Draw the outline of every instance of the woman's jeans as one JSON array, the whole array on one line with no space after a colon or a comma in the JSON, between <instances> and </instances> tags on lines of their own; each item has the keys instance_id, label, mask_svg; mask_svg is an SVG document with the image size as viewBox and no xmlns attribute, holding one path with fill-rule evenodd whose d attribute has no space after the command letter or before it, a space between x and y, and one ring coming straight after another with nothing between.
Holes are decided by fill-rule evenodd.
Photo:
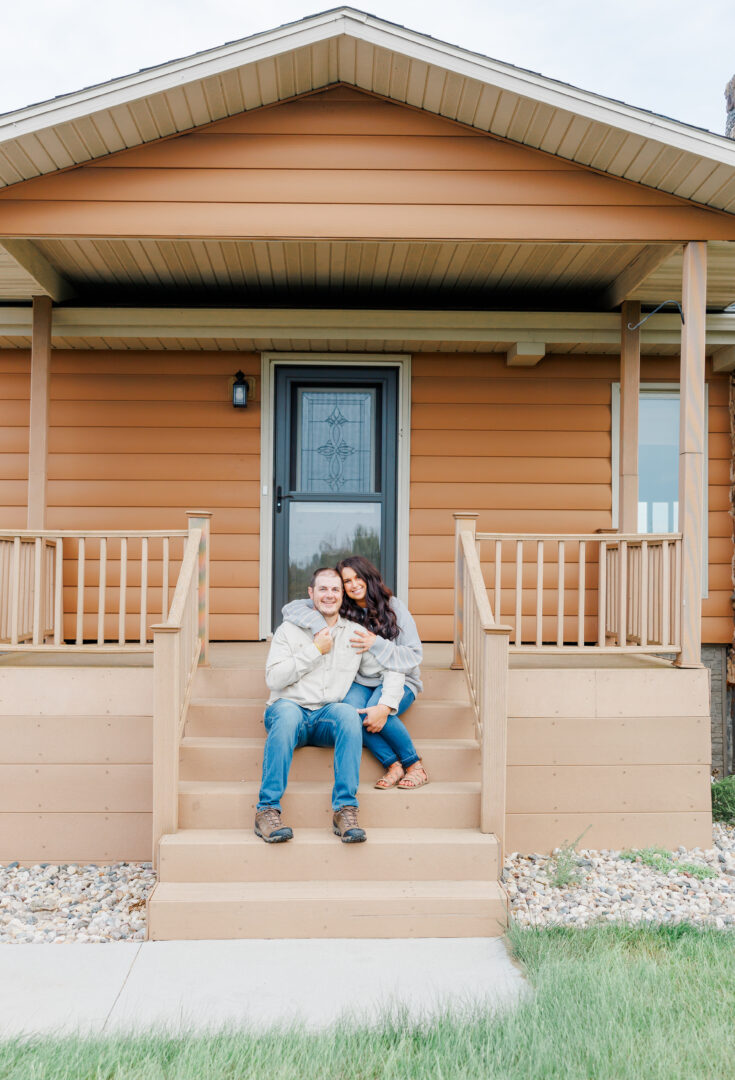
<instances>
[{"instance_id":1,"label":"woman's jeans","mask_svg":"<svg viewBox=\"0 0 735 1080\"><path fill-rule=\"evenodd\" d=\"M386 769L397 761L401 762L405 769L420 759L417 753L408 730L399 718L415 700L414 692L406 686L397 711L398 715L389 715L384 726L379 733L370 733L363 725L362 732L362 743ZM354 682L343 701L359 710L379 704L383 686L371 687Z\"/></svg>"},{"instance_id":2,"label":"woman's jeans","mask_svg":"<svg viewBox=\"0 0 735 1080\"><path fill-rule=\"evenodd\" d=\"M361 720L354 708L343 703L332 703L311 711L288 699L280 699L267 706L264 719L267 736L264 752L262 779L257 810L272 806L280 811L280 799L285 791L294 750L304 746L334 747L334 784L332 796L332 806L335 811L347 806L357 806L360 761L362 752Z\"/></svg>"}]
</instances>

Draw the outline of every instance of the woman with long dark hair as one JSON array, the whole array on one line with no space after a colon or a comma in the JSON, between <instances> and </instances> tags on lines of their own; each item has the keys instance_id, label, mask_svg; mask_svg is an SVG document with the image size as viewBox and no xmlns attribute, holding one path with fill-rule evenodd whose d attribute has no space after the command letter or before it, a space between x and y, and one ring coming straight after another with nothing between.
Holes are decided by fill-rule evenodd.
<instances>
[{"instance_id":1,"label":"woman with long dark hair","mask_svg":"<svg viewBox=\"0 0 735 1080\"><path fill-rule=\"evenodd\" d=\"M395 714L389 714L387 707L379 704L381 693L380 677L359 676L344 700L364 714L363 743L387 770L374 786L384 790L395 786L405 789L417 788L428 782L428 777L408 731L400 718L421 690L420 665L422 657L422 646L414 621L407 607L391 593L375 566L363 556L355 555L341 560L336 568L343 579L344 597L340 615L360 626L351 640L352 646L359 652L370 650L383 669L402 672L405 677L404 694ZM283 618L316 633L323 627L323 620L308 601L297 600L283 607Z\"/></svg>"}]
</instances>

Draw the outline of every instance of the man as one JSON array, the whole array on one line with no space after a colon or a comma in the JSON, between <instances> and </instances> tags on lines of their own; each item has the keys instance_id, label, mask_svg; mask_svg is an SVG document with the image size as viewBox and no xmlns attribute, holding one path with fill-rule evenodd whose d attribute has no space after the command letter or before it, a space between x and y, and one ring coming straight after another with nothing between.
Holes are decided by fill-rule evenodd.
<instances>
[{"instance_id":1,"label":"man","mask_svg":"<svg viewBox=\"0 0 735 1080\"><path fill-rule=\"evenodd\" d=\"M267 736L264 753L262 781L255 819L255 833L267 843L288 841L293 835L291 828L282 824L280 800L285 790L294 749L303 746L334 746L333 831L346 843L362 842L367 838L357 821L357 793L362 745L362 722L356 708L342 702L357 673L374 674L381 670L370 652L358 653L349 643L357 625L339 616L343 593L341 576L332 568L320 568L314 572L308 591L315 608L324 618L327 626L316 635L291 623L283 623L275 632L266 664L266 681L271 691L265 714ZM386 670L380 704L395 712L403 691L404 675Z\"/></svg>"}]
</instances>

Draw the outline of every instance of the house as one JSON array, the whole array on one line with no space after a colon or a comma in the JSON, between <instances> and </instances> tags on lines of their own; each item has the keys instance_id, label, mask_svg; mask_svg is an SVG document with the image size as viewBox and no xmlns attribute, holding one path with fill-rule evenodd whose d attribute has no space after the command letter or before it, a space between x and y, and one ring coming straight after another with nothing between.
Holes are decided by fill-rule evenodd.
<instances>
[{"instance_id":1,"label":"house","mask_svg":"<svg viewBox=\"0 0 735 1080\"><path fill-rule=\"evenodd\" d=\"M731 639L730 372L735 366L735 146L728 140L425 37L347 7L0 117L0 727L3 747L0 858L88 861L155 857L162 876L150 908L153 937L292 933L344 935L493 933L504 908L498 872L502 850L547 850L584 832L590 846L709 843L710 697L702 643L721 658ZM250 834L260 756L264 643L286 598L301 592L308 569L348 549L369 553L413 611L428 649L427 688L411 715L433 782L407 799L366 789L362 806L372 841L358 863L326 834L325 757L304 755L293 778L291 811L305 838L275 856Z\"/></svg>"}]
</instances>

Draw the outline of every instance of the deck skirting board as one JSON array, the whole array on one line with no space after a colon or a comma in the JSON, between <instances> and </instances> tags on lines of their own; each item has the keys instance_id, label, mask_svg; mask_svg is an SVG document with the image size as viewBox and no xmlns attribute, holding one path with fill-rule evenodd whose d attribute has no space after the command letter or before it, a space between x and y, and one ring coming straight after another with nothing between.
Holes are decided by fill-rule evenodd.
<instances>
[{"instance_id":1,"label":"deck skirting board","mask_svg":"<svg viewBox=\"0 0 735 1080\"><path fill-rule=\"evenodd\" d=\"M661 765L710 764L709 743L710 719L704 716L648 716L631 717L510 717L508 729L508 766L544 766Z\"/></svg>"},{"instance_id":2,"label":"deck skirting board","mask_svg":"<svg viewBox=\"0 0 735 1080\"><path fill-rule=\"evenodd\" d=\"M150 861L152 853L152 817L150 813L135 812L121 813L22 813L0 813L0 864L16 860L25 865L44 862L104 863L122 861Z\"/></svg>"},{"instance_id":3,"label":"deck skirting board","mask_svg":"<svg viewBox=\"0 0 735 1080\"><path fill-rule=\"evenodd\" d=\"M506 848L507 852L548 853L556 847L575 842L579 838L577 849L611 849L616 850L657 846L672 849L679 846L708 848L712 846L712 821L710 811L697 812L639 813L570 813L508 814L506 818Z\"/></svg>"}]
</instances>

